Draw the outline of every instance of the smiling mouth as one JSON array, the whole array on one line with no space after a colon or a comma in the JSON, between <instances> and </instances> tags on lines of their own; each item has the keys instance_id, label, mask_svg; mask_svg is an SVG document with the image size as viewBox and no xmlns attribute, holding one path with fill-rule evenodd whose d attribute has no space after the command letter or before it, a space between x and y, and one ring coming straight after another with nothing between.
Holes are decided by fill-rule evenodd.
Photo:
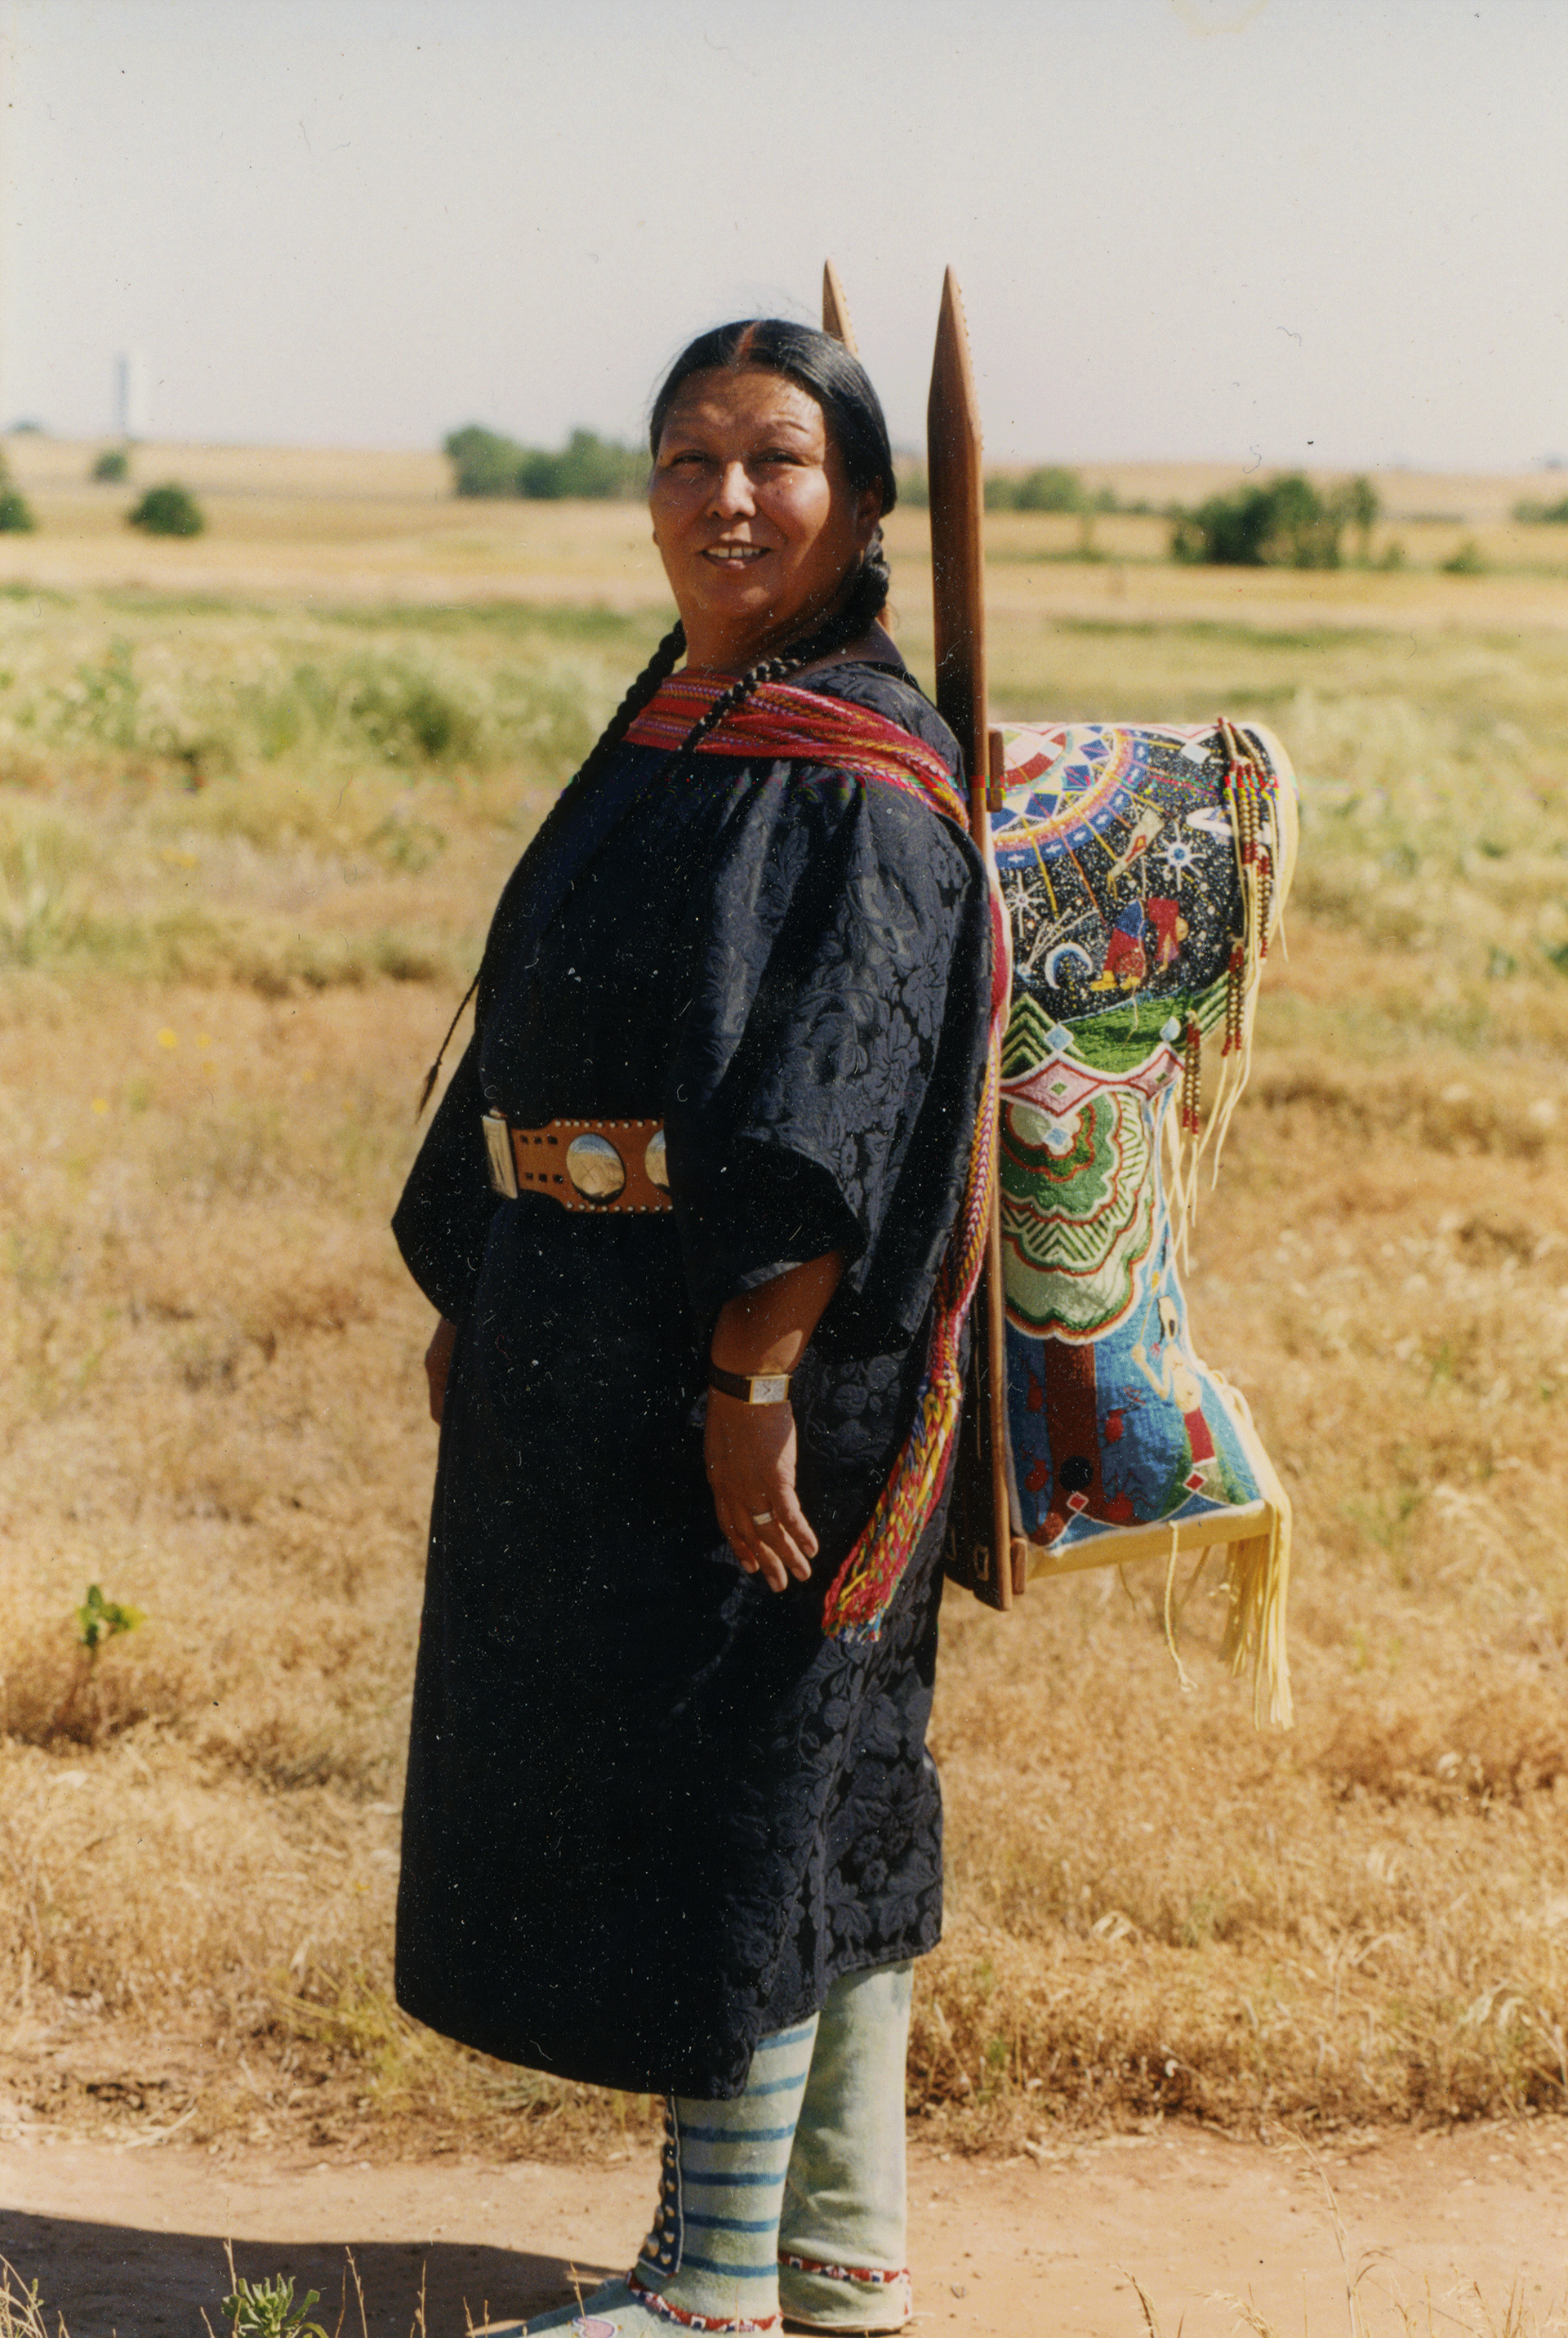
<instances>
[{"instance_id":1,"label":"smiling mouth","mask_svg":"<svg viewBox=\"0 0 1568 2338\"><path fill-rule=\"evenodd\" d=\"M767 547L750 544L718 544L705 548L701 556L718 565L740 566L752 564L765 556Z\"/></svg>"}]
</instances>

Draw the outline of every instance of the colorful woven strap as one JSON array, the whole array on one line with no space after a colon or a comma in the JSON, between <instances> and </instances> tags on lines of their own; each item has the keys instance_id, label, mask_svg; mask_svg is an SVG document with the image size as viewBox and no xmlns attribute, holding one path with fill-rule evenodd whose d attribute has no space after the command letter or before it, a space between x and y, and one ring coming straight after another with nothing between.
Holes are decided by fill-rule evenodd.
<instances>
[{"instance_id":1,"label":"colorful woven strap","mask_svg":"<svg viewBox=\"0 0 1568 2338\"><path fill-rule=\"evenodd\" d=\"M982 1268L995 1203L1001 1046L1011 998L1010 923L987 851L992 958L988 1046L985 1085L957 1218L937 1277L926 1357L911 1429L866 1527L841 1566L826 1596L822 1627L828 1636L852 1642L874 1641L948 1477L963 1402L962 1334ZM875 712L786 685L761 684L700 744L698 752L816 761L902 788L968 833L968 809L962 791L936 751ZM626 734L631 743L676 749L730 683L683 674L665 683Z\"/></svg>"},{"instance_id":2,"label":"colorful woven strap","mask_svg":"<svg viewBox=\"0 0 1568 2338\"><path fill-rule=\"evenodd\" d=\"M968 830L964 796L937 752L876 712L783 684L761 684L700 742L700 752L734 757L808 760L891 783L923 796L937 811ZM665 683L626 732L629 743L675 750L730 683L683 674Z\"/></svg>"}]
</instances>

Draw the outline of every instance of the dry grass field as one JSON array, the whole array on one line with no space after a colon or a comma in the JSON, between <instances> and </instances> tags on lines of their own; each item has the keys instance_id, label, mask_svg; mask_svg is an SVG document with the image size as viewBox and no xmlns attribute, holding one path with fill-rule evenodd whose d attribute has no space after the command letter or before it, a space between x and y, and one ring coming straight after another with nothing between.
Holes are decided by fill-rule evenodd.
<instances>
[{"instance_id":1,"label":"dry grass field","mask_svg":"<svg viewBox=\"0 0 1568 2338\"><path fill-rule=\"evenodd\" d=\"M506 2071L415 2032L387 1995L398 1795L433 1446L418 1363L428 1326L385 1228L415 1136L413 1098L519 845L662 624L662 588L634 508L452 505L425 458L138 455L203 493L211 533L189 544L144 544L120 526L124 491L83 486L88 451L18 439L8 449L43 527L0 548L0 2127L357 2150L619 2151L646 2108ZM1423 481L1405 570L1306 575L1170 569L1132 541L1111 562L1064 558L1076 524L1009 515L993 527L994 692L1004 713L1259 714L1280 731L1302 773L1305 840L1288 959L1272 967L1252 1087L1198 1229L1191 1291L1198 1344L1241 1384L1297 1505L1294 1734L1255 1734L1248 1694L1206 1658L1219 1623L1200 1592L1183 1619L1191 1694L1169 1663L1149 1577L1036 1586L1010 1622L950 1602L936 1738L950 1808L949 1932L921 1974L910 2104L946 2146L1048 2149L1061 2126L1200 2116L1319 2127L1563 2110L1568 2091L1568 550L1497 516L1528 483ZM892 530L905 646L929 665L919 514ZM74 1615L92 1583L144 1619L88 1657ZM1435 575L1417 527L1494 544L1489 575Z\"/></svg>"}]
</instances>

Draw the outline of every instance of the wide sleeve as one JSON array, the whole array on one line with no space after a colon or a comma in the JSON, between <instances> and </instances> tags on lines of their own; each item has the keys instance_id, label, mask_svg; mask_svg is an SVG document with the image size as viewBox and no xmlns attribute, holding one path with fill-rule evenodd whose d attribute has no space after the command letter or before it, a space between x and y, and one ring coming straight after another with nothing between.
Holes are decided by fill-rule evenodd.
<instances>
[{"instance_id":1,"label":"wide sleeve","mask_svg":"<svg viewBox=\"0 0 1568 2338\"><path fill-rule=\"evenodd\" d=\"M490 1223L498 1199L489 1184L480 1124L484 1105L480 1089L478 1041L472 1038L446 1088L410 1172L392 1221L393 1233L412 1277L441 1313L456 1322L466 1312L477 1284Z\"/></svg>"},{"instance_id":2,"label":"wide sleeve","mask_svg":"<svg viewBox=\"0 0 1568 2338\"><path fill-rule=\"evenodd\" d=\"M968 840L906 790L798 764L757 782L725 825L693 902L687 945L693 975L671 1061L665 1111L672 1184L693 1310L705 1331L727 1298L791 1264L837 1248L847 1272L825 1331L854 1345L906 1341L922 1322L958 1201L985 1065L990 941L983 869Z\"/></svg>"}]
</instances>

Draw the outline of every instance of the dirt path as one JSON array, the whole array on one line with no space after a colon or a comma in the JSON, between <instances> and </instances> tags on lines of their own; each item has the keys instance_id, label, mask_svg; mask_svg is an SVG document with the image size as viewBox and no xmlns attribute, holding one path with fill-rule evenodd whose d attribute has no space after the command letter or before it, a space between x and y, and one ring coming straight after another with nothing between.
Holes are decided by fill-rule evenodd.
<instances>
[{"instance_id":1,"label":"dirt path","mask_svg":"<svg viewBox=\"0 0 1568 2338\"><path fill-rule=\"evenodd\" d=\"M219 2159L167 2147L123 2148L26 2139L0 2146L0 2250L64 2319L73 2338L201 2338L200 2306L213 2313L223 2287L221 2238L232 2235L240 2269L254 2277L281 2270L322 2291L336 2313L345 2245L352 2246L367 2290L372 2338L407 2338L425 2272L429 2338L462 2338L464 2313L524 2314L561 2301L568 2264L588 2274L625 2266L642 2234L651 2196L652 2163L594 2167L442 2163L374 2166ZM1275 2327L1319 2338L1345 2328L1345 2283L1323 2182L1298 2153L1174 2127L1152 2136L1102 2139L1035 2164L947 2160L916 2150L910 2171L918 2332L938 2338L1072 2333L1072 2338L1140 2338L1143 2322L1129 2275L1146 2289L1166 2337L1226 2338L1238 2323L1233 2300L1249 2297ZM1430 2137L1379 2138L1334 2151L1325 2161L1373 2331L1401 2329L1396 2297L1422 2304L1429 2283L1435 2331L1485 2330L1476 2284L1499 2328L1514 2283L1534 2329L1563 2324L1568 2263L1568 2122L1534 2122Z\"/></svg>"}]
</instances>

